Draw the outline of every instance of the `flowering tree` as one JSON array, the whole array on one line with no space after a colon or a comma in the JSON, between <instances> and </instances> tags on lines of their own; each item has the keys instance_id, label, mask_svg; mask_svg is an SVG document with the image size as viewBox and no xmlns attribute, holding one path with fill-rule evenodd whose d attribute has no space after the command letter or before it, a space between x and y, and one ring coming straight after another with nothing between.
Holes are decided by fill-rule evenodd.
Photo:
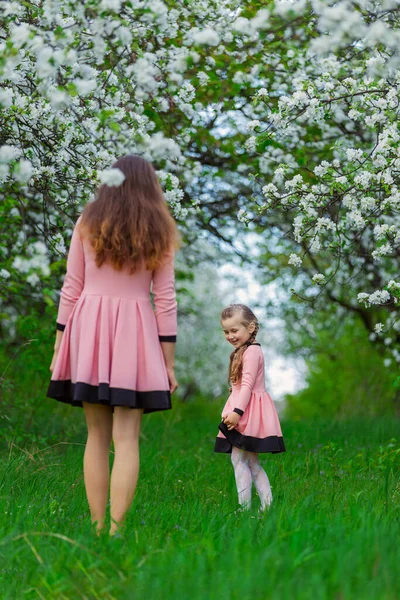
<instances>
[{"instance_id":1,"label":"flowering tree","mask_svg":"<svg viewBox=\"0 0 400 600\"><path fill-rule=\"evenodd\" d=\"M209 50L217 57L226 51L220 43L229 33L229 10L215 1L196 3L171 8L162 1L138 1L104 0L97 2L38 0L30 3L12 2L2 3L0 21L0 115L2 126L0 149L0 176L3 200L2 209L0 286L2 293L2 308L8 318L8 326L33 303L44 308L43 297L49 303L53 303L53 290L59 287L58 279L66 249L64 235L68 239L78 212L92 196L95 187L99 182L116 183L108 167L119 155L138 152L157 166L167 199L178 219L186 219L196 212L197 198L183 200L185 191L202 171L201 148L214 143L206 125L213 119L208 110L216 91L208 95L206 87L216 63Z\"/></svg>"},{"instance_id":2,"label":"flowering tree","mask_svg":"<svg viewBox=\"0 0 400 600\"><path fill-rule=\"evenodd\" d=\"M371 337L382 336L393 357L399 362L400 322L398 316L400 296L399 264L400 248L399 213L400 133L399 129L400 39L400 7L396 1L382 2L314 2L275 3L265 35L271 49L258 69L258 82L252 110L248 109L250 135L245 145L254 162L257 175L253 201L240 215L245 222L258 224L269 237L267 262L270 278L285 276L285 262L299 272L294 287L292 271L290 286L297 295L319 310L337 305L340 314L344 311L360 316ZM279 14L284 19L293 19L284 43L273 44L272 25Z\"/></svg>"},{"instance_id":3,"label":"flowering tree","mask_svg":"<svg viewBox=\"0 0 400 600\"><path fill-rule=\"evenodd\" d=\"M0 29L0 116L2 124L0 147L0 175L3 190L0 283L2 290L2 309L10 320L25 310L27 303L52 303L72 222L100 180L111 182L107 168L121 153L138 152L155 163L168 200L187 234L200 227L228 244L243 223L262 233L268 248L260 260L271 278L276 274L287 280L287 264L299 270L288 286L318 309L327 301L361 317L367 329L376 336L385 331L396 359L399 330L396 320L400 284L397 278L398 241L398 193L399 9L397 1L296 1L244 2L207 0L179 3L156 0L109 0L82 2L75 0L36 0L30 3L10 2L1 4Z\"/></svg>"}]
</instances>

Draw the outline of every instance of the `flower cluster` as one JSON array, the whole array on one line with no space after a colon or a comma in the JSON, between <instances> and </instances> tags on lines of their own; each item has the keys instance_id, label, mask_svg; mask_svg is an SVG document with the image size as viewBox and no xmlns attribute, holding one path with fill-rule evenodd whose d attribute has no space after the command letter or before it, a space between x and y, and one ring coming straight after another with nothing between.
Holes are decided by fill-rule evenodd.
<instances>
[{"instance_id":1,"label":"flower cluster","mask_svg":"<svg viewBox=\"0 0 400 600\"><path fill-rule=\"evenodd\" d=\"M282 44L263 59L257 73L252 109L247 111L250 133L244 144L249 160L257 153L254 159L262 192L254 193L261 221L273 231L282 231L289 265L299 268L296 284L297 295L309 299L324 297L355 314L368 310L376 311L377 317L365 318L364 322L372 335L380 311L387 311L389 321L381 327L391 328L398 318L399 291L392 280L398 274L398 258L400 250L399 134L400 54L400 6L393 0L388 0L381 10L373 10L370 5L345 0L333 3L312 2L312 13L307 2L275 3L268 18L271 25L285 21L286 53ZM395 359L392 348L400 347L400 335L395 334L389 349ZM277 234L271 246L282 252L282 244ZM297 15L295 36L287 17ZM271 251L271 269L277 260Z\"/></svg>"},{"instance_id":2,"label":"flower cluster","mask_svg":"<svg viewBox=\"0 0 400 600\"><path fill-rule=\"evenodd\" d=\"M289 268L300 296L313 299L319 295L350 311L384 311L392 320L383 326L396 332L389 348L393 355L400 338L395 327L399 293L394 283L398 271L400 190L399 177L400 9L396 0L374 3L339 0L333 3L314 0L272 1L260 11L252 2L206 0L188 3L166 3L161 0L82 2L78 0L47 0L29 3L8 2L2 9L0 45L0 112L4 125L0 142L0 177L5 199L0 250L2 290L10 280L25 285L39 279L37 294L65 246L73 221L98 184L119 185L122 178L110 168L118 156L135 152L154 162L170 208L188 232L203 207L208 230L225 241L242 226L266 228L269 249L264 255L270 271ZM24 312L9 296L1 305L10 315ZM29 245L46 242L46 254L36 249L30 254ZM372 335L380 314L365 320Z\"/></svg>"},{"instance_id":3,"label":"flower cluster","mask_svg":"<svg viewBox=\"0 0 400 600\"><path fill-rule=\"evenodd\" d=\"M43 1L29 3L9 2L1 7L0 36L0 113L3 126L0 142L0 181L5 202L3 211L0 249L2 298L0 305L10 318L25 313L25 304L33 299L41 302L46 288L57 290L60 286L58 263L60 255L65 255L73 223L86 202L91 200L98 184L117 186L123 182L122 174L111 167L118 157L130 153L137 153L155 164L168 202L175 217L181 220L182 226L198 210L199 198L185 193L185 188L195 189L204 167L198 159L197 141L207 126L209 118L208 106L214 103L207 85L211 76L215 79L222 57L236 48L232 26L232 5L213 1L169 6L161 0L146 0L131 3L120 0L103 0L97 3L83 3L78 0ZM263 28L262 18L251 24L254 33ZM236 30L237 40L246 36ZM220 97L217 88L213 96Z\"/></svg>"}]
</instances>

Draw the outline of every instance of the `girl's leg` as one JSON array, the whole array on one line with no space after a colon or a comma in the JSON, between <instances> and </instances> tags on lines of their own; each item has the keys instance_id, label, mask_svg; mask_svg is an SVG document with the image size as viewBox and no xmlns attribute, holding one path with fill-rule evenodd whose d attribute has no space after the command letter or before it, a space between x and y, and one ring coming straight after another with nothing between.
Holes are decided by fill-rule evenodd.
<instances>
[{"instance_id":1,"label":"girl's leg","mask_svg":"<svg viewBox=\"0 0 400 600\"><path fill-rule=\"evenodd\" d=\"M249 467L251 471L252 479L255 486L261 502L261 510L265 510L272 502L272 495L270 483L268 477L266 473L262 467L259 462L258 453L249 453Z\"/></svg>"},{"instance_id":2,"label":"girl's leg","mask_svg":"<svg viewBox=\"0 0 400 600\"><path fill-rule=\"evenodd\" d=\"M83 403L88 431L88 436L84 456L84 476L86 492L91 514L92 523L96 523L96 527L98 532L103 528L108 498L109 478L109 456L112 434L112 407L95 404Z\"/></svg>"},{"instance_id":3,"label":"girl's leg","mask_svg":"<svg viewBox=\"0 0 400 600\"><path fill-rule=\"evenodd\" d=\"M234 469L236 484L238 492L238 500L240 505L245 509L249 509L251 505L252 483L252 477L248 462L250 453L239 449L235 447L232 447L232 453L231 458Z\"/></svg>"},{"instance_id":4,"label":"girl's leg","mask_svg":"<svg viewBox=\"0 0 400 600\"><path fill-rule=\"evenodd\" d=\"M116 532L123 521L126 513L130 507L134 496L139 472L139 437L141 421L143 409L133 409L122 407L115 407L114 411L113 432L113 437L115 454L111 477L111 523L110 534L112 535Z\"/></svg>"}]
</instances>

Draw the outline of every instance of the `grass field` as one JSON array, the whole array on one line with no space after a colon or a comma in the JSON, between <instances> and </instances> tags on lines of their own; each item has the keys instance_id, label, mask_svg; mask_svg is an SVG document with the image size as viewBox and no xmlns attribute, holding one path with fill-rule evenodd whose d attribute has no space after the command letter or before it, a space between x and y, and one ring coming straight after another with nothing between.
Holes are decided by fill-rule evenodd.
<instances>
[{"instance_id":1,"label":"grass field","mask_svg":"<svg viewBox=\"0 0 400 600\"><path fill-rule=\"evenodd\" d=\"M400 598L400 579L398 575L398 547L400 536L399 421L392 419L373 419L338 422L282 422L288 452L281 455L266 455L262 460L273 486L274 504L268 513L258 518L258 498L254 496L253 508L248 514L237 514L234 480L229 457L212 453L220 407L193 404L178 407L168 413L145 416L141 446L142 468L136 497L123 538L96 538L91 532L84 492L81 468L85 435L75 435L54 447L32 449L7 445L1 453L0 522L0 600L58 599L144 600L163 599L217 600L300 599L375 600ZM84 419L80 409L70 409L70 420Z\"/></svg>"}]
</instances>

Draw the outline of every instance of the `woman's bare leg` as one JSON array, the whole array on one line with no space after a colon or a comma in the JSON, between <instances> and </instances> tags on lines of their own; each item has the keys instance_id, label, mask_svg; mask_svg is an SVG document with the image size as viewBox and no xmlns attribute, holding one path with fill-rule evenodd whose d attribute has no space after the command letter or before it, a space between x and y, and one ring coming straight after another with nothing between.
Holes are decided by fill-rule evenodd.
<instances>
[{"instance_id":1,"label":"woman's bare leg","mask_svg":"<svg viewBox=\"0 0 400 600\"><path fill-rule=\"evenodd\" d=\"M86 492L91 514L92 523L96 523L96 528L99 533L104 524L106 510L108 498L109 482L109 454L112 436L112 407L95 404L83 403L88 431L88 436L84 456L84 476Z\"/></svg>"},{"instance_id":2,"label":"woman's bare leg","mask_svg":"<svg viewBox=\"0 0 400 600\"><path fill-rule=\"evenodd\" d=\"M139 436L143 409L133 409L122 407L115 407L113 423L114 461L111 476L111 523L110 534L113 535L124 520L126 513L130 507L135 493L139 471Z\"/></svg>"}]
</instances>

